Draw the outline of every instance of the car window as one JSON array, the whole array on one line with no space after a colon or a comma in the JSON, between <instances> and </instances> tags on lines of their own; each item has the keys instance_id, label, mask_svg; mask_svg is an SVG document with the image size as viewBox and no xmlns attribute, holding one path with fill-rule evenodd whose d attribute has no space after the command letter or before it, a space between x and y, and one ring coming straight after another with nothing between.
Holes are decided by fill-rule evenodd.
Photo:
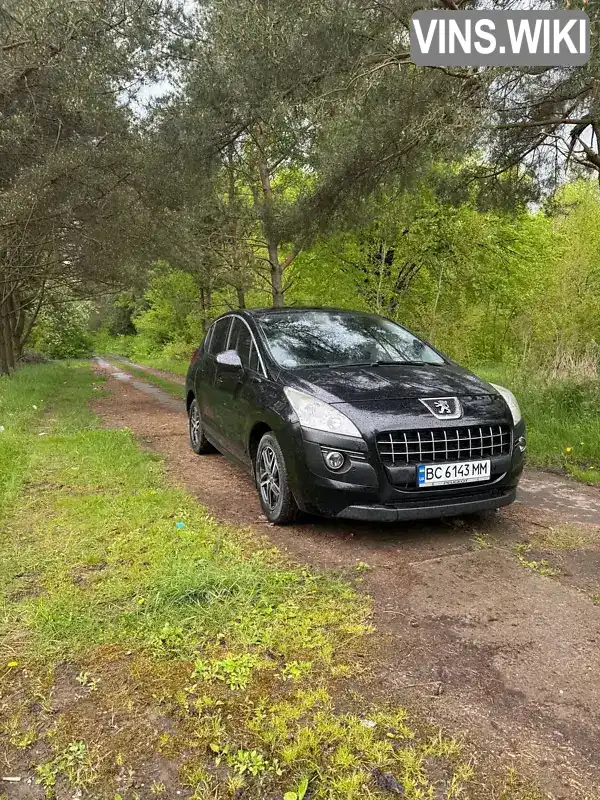
<instances>
[{"instance_id":1,"label":"car window","mask_svg":"<svg viewBox=\"0 0 600 800\"><path fill-rule=\"evenodd\" d=\"M280 365L289 368L318 365L374 365L378 363L406 364L411 363L444 364L444 359L425 343L400 326L377 315L328 311L306 311L300 312L266 314L260 317L260 324L266 336L272 355Z\"/></svg>"},{"instance_id":2,"label":"car window","mask_svg":"<svg viewBox=\"0 0 600 800\"><path fill-rule=\"evenodd\" d=\"M211 354L216 355L222 352L226 349L227 338L231 321L231 317L227 317L217 321L213 326L213 330L212 337L210 342L209 351Z\"/></svg>"},{"instance_id":3,"label":"car window","mask_svg":"<svg viewBox=\"0 0 600 800\"><path fill-rule=\"evenodd\" d=\"M257 372L262 372L260 361L256 347L252 341L252 345L250 355L250 361L249 366L250 370Z\"/></svg>"},{"instance_id":4,"label":"car window","mask_svg":"<svg viewBox=\"0 0 600 800\"><path fill-rule=\"evenodd\" d=\"M250 353L252 341L250 332L247 326L241 319L236 317L230 330L228 348L236 350L245 368L249 368L250 362Z\"/></svg>"},{"instance_id":5,"label":"car window","mask_svg":"<svg viewBox=\"0 0 600 800\"><path fill-rule=\"evenodd\" d=\"M210 341L212 334L212 327L209 328L204 337L200 346L199 351L201 353L209 353L209 347Z\"/></svg>"}]
</instances>

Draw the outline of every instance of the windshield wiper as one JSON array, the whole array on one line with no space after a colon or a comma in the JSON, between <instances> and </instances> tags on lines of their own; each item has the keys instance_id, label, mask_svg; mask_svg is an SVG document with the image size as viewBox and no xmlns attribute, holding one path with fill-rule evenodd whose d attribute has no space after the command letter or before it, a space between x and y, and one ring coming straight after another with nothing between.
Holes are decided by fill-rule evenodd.
<instances>
[{"instance_id":1,"label":"windshield wiper","mask_svg":"<svg viewBox=\"0 0 600 800\"><path fill-rule=\"evenodd\" d=\"M412 365L425 365L425 361L414 361L410 360L402 361L380 360L373 361L353 364L352 366L392 366L399 365L397 366Z\"/></svg>"},{"instance_id":2,"label":"windshield wiper","mask_svg":"<svg viewBox=\"0 0 600 800\"><path fill-rule=\"evenodd\" d=\"M376 361L356 362L322 362L318 363L297 365L294 367L286 367L290 369L325 368L350 367L364 367L389 366L441 366L433 362L427 362L415 360L400 361L382 360L374 360Z\"/></svg>"}]
</instances>

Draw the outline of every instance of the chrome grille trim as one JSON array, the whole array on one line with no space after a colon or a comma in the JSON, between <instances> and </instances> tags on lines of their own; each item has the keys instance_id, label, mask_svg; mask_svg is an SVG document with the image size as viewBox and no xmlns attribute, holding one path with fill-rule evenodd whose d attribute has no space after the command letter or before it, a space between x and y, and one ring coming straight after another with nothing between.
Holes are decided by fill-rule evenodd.
<instances>
[{"instance_id":1,"label":"chrome grille trim","mask_svg":"<svg viewBox=\"0 0 600 800\"><path fill-rule=\"evenodd\" d=\"M454 461L480 459L494 456L509 455L511 451L511 431L508 425L492 425L486 428L477 426L456 428L442 428L408 431L394 431L382 433L377 436L377 448L382 461L387 464L430 463L437 461Z\"/></svg>"}]
</instances>

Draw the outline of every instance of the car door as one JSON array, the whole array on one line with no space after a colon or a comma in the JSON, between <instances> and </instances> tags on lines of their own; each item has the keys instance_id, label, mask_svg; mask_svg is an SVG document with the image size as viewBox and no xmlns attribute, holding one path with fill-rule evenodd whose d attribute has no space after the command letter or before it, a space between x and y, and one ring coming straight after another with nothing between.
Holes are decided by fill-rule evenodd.
<instances>
[{"instance_id":1,"label":"car door","mask_svg":"<svg viewBox=\"0 0 600 800\"><path fill-rule=\"evenodd\" d=\"M240 317L235 317L228 338L227 349L236 351L242 363L241 370L235 370L228 366L216 364L215 393L215 402L218 406L225 444L228 450L242 461L248 462L246 435L249 424L256 409L256 397L257 381L260 377L256 368L260 366L251 332L246 322Z\"/></svg>"},{"instance_id":2,"label":"car door","mask_svg":"<svg viewBox=\"0 0 600 800\"><path fill-rule=\"evenodd\" d=\"M216 355L226 350L229 333L233 317L229 316L217 320L213 325L207 336L207 343L201 368L197 370L196 394L204 426L209 436L220 441L222 436L218 403L215 393L216 365Z\"/></svg>"}]
</instances>

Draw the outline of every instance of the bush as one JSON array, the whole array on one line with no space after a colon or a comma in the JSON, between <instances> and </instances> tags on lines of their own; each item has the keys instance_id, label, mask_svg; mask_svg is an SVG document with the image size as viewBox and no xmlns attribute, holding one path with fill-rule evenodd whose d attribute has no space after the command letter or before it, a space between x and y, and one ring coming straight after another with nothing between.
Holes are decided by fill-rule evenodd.
<instances>
[{"instance_id":1,"label":"bush","mask_svg":"<svg viewBox=\"0 0 600 800\"><path fill-rule=\"evenodd\" d=\"M173 342L165 346L159 357L168 362L173 362L184 361L189 363L194 350L201 345L203 333L201 333L197 343L191 346L186 342Z\"/></svg>"},{"instance_id":2,"label":"bush","mask_svg":"<svg viewBox=\"0 0 600 800\"><path fill-rule=\"evenodd\" d=\"M88 331L90 311L89 302L66 302L53 306L49 306L41 312L32 337L33 348L49 358L54 359L63 359L84 358L92 355L93 341Z\"/></svg>"},{"instance_id":3,"label":"bush","mask_svg":"<svg viewBox=\"0 0 600 800\"><path fill-rule=\"evenodd\" d=\"M199 289L193 276L180 270L161 271L153 277L144 298L149 305L148 309L135 316L134 323L139 334L135 347L140 356L156 355L167 345L174 343L185 344L189 355L190 346L198 340L202 327L199 312Z\"/></svg>"},{"instance_id":4,"label":"bush","mask_svg":"<svg viewBox=\"0 0 600 800\"><path fill-rule=\"evenodd\" d=\"M95 352L99 354L111 355L111 354L123 356L128 358L132 356L134 350L137 337L133 335L112 335L103 329L93 335L93 347Z\"/></svg>"}]
</instances>

